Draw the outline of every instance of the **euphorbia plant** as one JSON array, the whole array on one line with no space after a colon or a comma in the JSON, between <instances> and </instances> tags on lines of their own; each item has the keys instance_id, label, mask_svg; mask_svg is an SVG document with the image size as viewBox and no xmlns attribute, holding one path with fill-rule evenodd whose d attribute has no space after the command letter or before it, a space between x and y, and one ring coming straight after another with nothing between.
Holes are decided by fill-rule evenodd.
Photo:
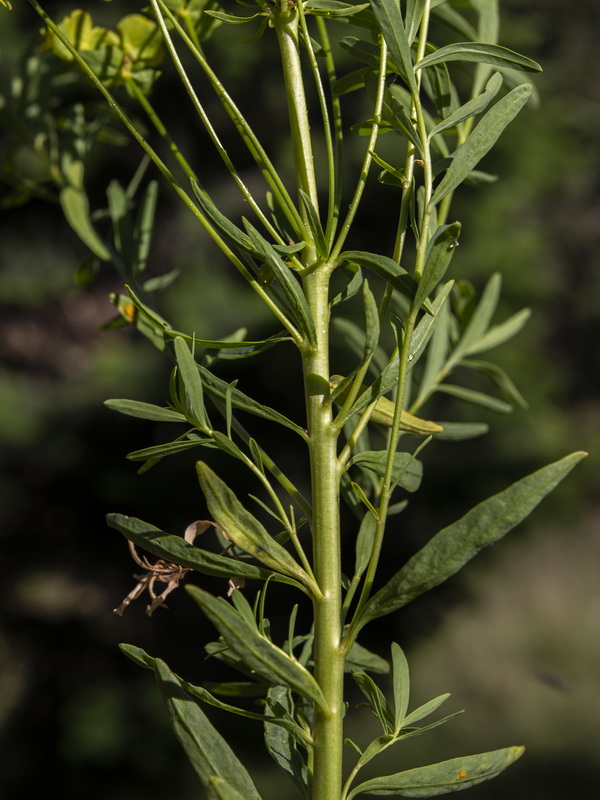
<instances>
[{"instance_id":1,"label":"euphorbia plant","mask_svg":"<svg viewBox=\"0 0 600 800\"><path fill-rule=\"evenodd\" d=\"M400 747L396 774L362 780L361 769L383 751L450 719L421 722L439 709L447 694L410 711L408 665L400 644L391 644L390 662L358 645L359 632L373 620L392 613L451 576L484 547L495 542L527 516L585 454L576 452L522 479L437 533L385 583L377 576L388 528L398 536L410 514L406 496L419 490L425 460L445 457L439 441L483 435L486 424L429 420L425 405L435 393L503 412L524 401L504 370L479 356L515 336L527 318L526 310L494 325L501 278L491 275L480 297L452 276L461 224L450 217L452 197L464 182L488 185L494 178L476 167L533 93L523 74L541 69L535 62L499 45L497 0L375 0L360 4L326 0L257 0L235 13L210 0L153 0L140 13L126 15L113 30L94 25L89 12L77 10L57 24L33 0L29 0L46 24L43 47L85 74L198 221L198 235L208 235L273 315L273 334L257 341L238 331L217 341L203 338L201 313L192 333L181 331L160 314L151 296L172 278L145 278L157 188L150 182L132 211L140 176L125 190L112 181L108 192L112 234L102 236L92 222L83 182L84 156L91 133L82 110L73 116L68 147L48 151L66 217L97 258L115 263L127 288L114 299L121 323L134 323L173 363L167 405L120 399L106 402L115 411L176 426L175 439L128 454L146 470L167 456L202 447L197 471L208 519L190 524L184 538L123 514L108 514L108 524L125 535L146 574L118 611L148 586L155 610L189 570L230 580L221 597L190 584L185 588L217 630L220 638L206 650L245 677L212 690L190 684L159 659L132 645L122 645L127 656L155 672L177 734L211 799L259 798L253 779L203 713L203 703L253 719L264 728L267 749L304 798L346 800L362 794L424 797L463 789L495 776L522 754L517 746L403 771ZM283 176L207 59L203 43L221 23L247 23L276 40L281 54L281 84L287 103L294 175ZM166 53L228 174L247 202L248 218L227 218L202 184L202 159L182 152L151 99L158 66ZM218 375L222 359L256 357L286 359L293 348L304 391L306 417L292 421L288 410L269 407ZM381 203L397 205L390 250L348 249L347 243L368 184L371 205L378 179L384 186ZM198 72L207 79L263 178L264 193L249 190L194 87ZM308 496L252 435L255 416L293 433L300 457L309 456ZM350 672L382 728L371 742L344 742L345 675ZM358 174L345 165L342 145L348 134L343 107L361 93L370 105L369 118L355 126L365 142ZM266 616L269 583L284 584L281 599L291 598L287 639L273 641ZM243 465L248 474L248 497L238 497L209 464L215 448ZM459 366L492 380L492 394L453 383ZM197 546L196 536L212 526L221 541L222 553ZM391 670L392 700L388 700L371 675ZM330 336L335 331L345 347L342 366L332 362ZM146 127L133 115L144 114L168 156L159 156ZM338 75L339 52L355 59L358 69ZM298 623L294 597L312 612L312 624ZM343 774L343 744L353 747L353 765ZM362 323L344 315L361 300ZM340 504L348 504L353 522L340 524ZM334 25L348 35L332 43ZM135 547L160 558L156 565Z\"/></svg>"}]
</instances>

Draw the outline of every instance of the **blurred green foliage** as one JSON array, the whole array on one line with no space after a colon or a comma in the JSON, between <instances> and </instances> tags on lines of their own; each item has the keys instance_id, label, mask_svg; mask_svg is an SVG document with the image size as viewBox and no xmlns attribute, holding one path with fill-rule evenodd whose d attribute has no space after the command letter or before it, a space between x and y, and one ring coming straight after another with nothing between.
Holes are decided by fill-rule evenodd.
<instances>
[{"instance_id":1,"label":"blurred green foliage","mask_svg":"<svg viewBox=\"0 0 600 800\"><path fill-rule=\"evenodd\" d=\"M31 135L37 120L22 121L7 102L0 103L0 182L3 191L0 242L0 523L4 564L0 642L0 741L4 756L0 792L10 799L32 794L40 778L65 798L139 798L165 793L191 799L196 783L170 733L152 686L117 653L115 643L130 637L177 665L188 663L181 619L190 613L186 599L173 596L172 610L147 621L140 606L122 620L109 613L130 588L132 566L120 537L105 529L104 512L120 505L184 530L199 495L185 460L136 480L133 466L117 456L147 443L147 427L127 425L100 406L106 396L128 396L162 403L165 377L161 357L128 329L101 331L115 313L107 295L121 288L117 277L103 268L90 283L81 284L83 248L62 219L51 173L43 198L24 194L28 174L39 178L46 167L31 147L22 148L22 124ZM509 480L562 451L582 447L598 453L600 296L600 156L596 143L600 112L596 32L600 14L596 0L567 4L554 0L504 0L505 39L543 63L544 73L536 81L542 100L539 110L519 117L484 167L502 178L492 191L462 196L456 214L464 222L460 248L461 270L479 288L496 268L506 275L505 315L527 305L535 310L526 330L500 357L529 403L530 411L515 411L511 420L495 417L489 436L457 447L454 462L431 467L426 488L431 498L456 498L444 505L449 519L435 520L433 507L415 522L414 540L463 511L461 486L475 483L482 498L499 488L501 471ZM550 800L574 793L585 797L600 778L594 750L600 700L597 642L598 529L594 493L598 485L598 459L594 455L518 536L503 560L487 555L486 572L473 584L455 583L409 613L400 636L414 647L413 676L430 692L440 674L454 684L456 706L469 708L451 745L457 750L493 747L521 730L528 754L498 788L491 784L471 791L492 799L499 790L521 800L534 789ZM259 333L266 314L233 273L220 268L209 245L198 242L193 222L161 188L160 221L149 268L158 274L177 267L182 273L166 297L168 316L193 329L201 305L203 334L214 338L235 328L239 304ZM250 106L260 96L256 125L263 139L285 114L279 88L270 79L269 64L276 54L240 45L248 32L228 25L209 45L220 57L223 77ZM37 51L39 23L24 2L9 14L0 9L0 95L9 97L24 53ZM128 180L136 169L138 155L116 131L94 155L88 185L100 208L105 202L107 175ZM91 90L82 83L61 86L62 102L96 102ZM258 395L270 382L258 359L245 370ZM159 79L156 100L174 115L180 99ZM230 187L214 184L213 197L234 209L239 200ZM360 229L375 239L384 219L375 207ZM497 463L493 485L477 468L482 451ZM493 703L496 686L520 686L500 708ZM108 25L114 12L109 4L94 3L94 18ZM230 737L244 751L250 730L238 722ZM196 159L202 159L202 139L181 131ZM56 18L71 9L66 3L46 3ZM473 732L488 728L485 742L474 741Z\"/></svg>"}]
</instances>

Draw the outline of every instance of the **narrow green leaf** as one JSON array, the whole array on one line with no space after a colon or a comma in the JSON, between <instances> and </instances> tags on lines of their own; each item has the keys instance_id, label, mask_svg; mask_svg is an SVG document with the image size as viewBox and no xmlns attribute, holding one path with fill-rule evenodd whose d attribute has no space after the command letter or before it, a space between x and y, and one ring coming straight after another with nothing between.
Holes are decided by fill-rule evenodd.
<instances>
[{"instance_id":1,"label":"narrow green leaf","mask_svg":"<svg viewBox=\"0 0 600 800\"><path fill-rule=\"evenodd\" d=\"M363 298L365 313L365 338L363 364L370 359L378 345L380 333L380 326L378 308L374 297L369 287L368 281L363 281Z\"/></svg>"},{"instance_id":2,"label":"narrow green leaf","mask_svg":"<svg viewBox=\"0 0 600 800\"><path fill-rule=\"evenodd\" d=\"M245 796L241 794L224 779L213 775L209 780L207 788L208 792L208 800L245 800Z\"/></svg>"},{"instance_id":3,"label":"narrow green leaf","mask_svg":"<svg viewBox=\"0 0 600 800\"><path fill-rule=\"evenodd\" d=\"M425 350L438 322L441 318L440 312L445 303L453 287L454 281L448 281L440 290L431 304L431 313L424 314L412 334L408 359L408 369L411 370L417 362Z\"/></svg>"},{"instance_id":4,"label":"narrow green leaf","mask_svg":"<svg viewBox=\"0 0 600 800\"><path fill-rule=\"evenodd\" d=\"M66 220L85 245L99 258L104 261L111 261L111 255L104 242L94 229L90 217L88 198L82 189L71 186L65 186L60 193L59 200Z\"/></svg>"},{"instance_id":5,"label":"narrow green leaf","mask_svg":"<svg viewBox=\"0 0 600 800\"><path fill-rule=\"evenodd\" d=\"M504 322L494 326L490 327L488 331L464 350L464 355L471 355L486 351L496 347L513 338L522 328L530 317L531 310L526 308L515 314Z\"/></svg>"},{"instance_id":6,"label":"narrow green leaf","mask_svg":"<svg viewBox=\"0 0 600 800\"><path fill-rule=\"evenodd\" d=\"M352 677L363 694L366 698L371 709L380 722L385 735L393 729L394 716L391 708L387 702L382 692L370 676L359 670L352 672Z\"/></svg>"},{"instance_id":7,"label":"narrow green leaf","mask_svg":"<svg viewBox=\"0 0 600 800\"><path fill-rule=\"evenodd\" d=\"M181 337L176 337L174 341L175 354L178 370L185 388L191 419L204 431L210 433L211 429L206 413L204 402L202 384L196 362L187 345Z\"/></svg>"},{"instance_id":8,"label":"narrow green leaf","mask_svg":"<svg viewBox=\"0 0 600 800\"><path fill-rule=\"evenodd\" d=\"M346 657L344 669L350 672L358 670L363 671L373 672L381 674L387 674L390 670L390 666L388 661L355 642L352 646ZM371 514L367 514L366 517L374 520Z\"/></svg>"},{"instance_id":9,"label":"narrow green leaf","mask_svg":"<svg viewBox=\"0 0 600 800\"><path fill-rule=\"evenodd\" d=\"M104 401L104 405L111 409L130 416L145 419L164 422L187 422L184 415L169 408L165 408L139 401L124 399L112 399Z\"/></svg>"},{"instance_id":10,"label":"narrow green leaf","mask_svg":"<svg viewBox=\"0 0 600 800\"><path fill-rule=\"evenodd\" d=\"M393 482L410 492L417 491L421 483L423 472L423 464L409 453L399 452L394 455ZM353 456L348 465L358 464L363 467L369 469L382 476L385 472L387 460L387 450L379 451L364 451Z\"/></svg>"},{"instance_id":11,"label":"narrow green leaf","mask_svg":"<svg viewBox=\"0 0 600 800\"><path fill-rule=\"evenodd\" d=\"M411 49L400 11L396 0L371 0L371 5L389 50L390 56L398 71L414 94L418 92L412 59Z\"/></svg>"},{"instance_id":12,"label":"narrow green leaf","mask_svg":"<svg viewBox=\"0 0 600 800\"><path fill-rule=\"evenodd\" d=\"M486 285L480 300L450 357L446 365L446 373L453 367L467 354L475 351L473 349L487 333L498 303L502 282L500 273L494 273Z\"/></svg>"},{"instance_id":13,"label":"narrow green leaf","mask_svg":"<svg viewBox=\"0 0 600 800\"><path fill-rule=\"evenodd\" d=\"M438 228L427 245L426 260L421 279L413 303L413 308L418 309L437 286L445 274L458 243L461 227L460 222L455 222L448 225L443 225Z\"/></svg>"},{"instance_id":14,"label":"narrow green leaf","mask_svg":"<svg viewBox=\"0 0 600 800\"><path fill-rule=\"evenodd\" d=\"M369 68L360 68L362 69L355 70L338 79L333 86L333 93L338 96L344 94L363 88L365 84L366 77L369 72Z\"/></svg>"},{"instance_id":15,"label":"narrow green leaf","mask_svg":"<svg viewBox=\"0 0 600 800\"><path fill-rule=\"evenodd\" d=\"M471 423L449 422L440 422L444 430L436 436L436 439L443 439L456 441L473 438L486 434L489 430L489 425L485 423Z\"/></svg>"},{"instance_id":16,"label":"narrow green leaf","mask_svg":"<svg viewBox=\"0 0 600 800\"><path fill-rule=\"evenodd\" d=\"M360 626L371 620L388 614L402 607L430 589L442 583L453 575L483 548L492 544L500 539L528 516L539 503L587 454L583 452L575 452L545 467L520 480L508 488L477 505L458 521L440 531L416 554L403 567L367 604L360 619Z\"/></svg>"},{"instance_id":17,"label":"narrow green leaf","mask_svg":"<svg viewBox=\"0 0 600 800\"><path fill-rule=\"evenodd\" d=\"M319 255L326 260L328 254L328 248L323 229L316 210L309 196L300 188L299 195L306 212L308 222L315 246Z\"/></svg>"},{"instance_id":18,"label":"narrow green leaf","mask_svg":"<svg viewBox=\"0 0 600 800\"><path fill-rule=\"evenodd\" d=\"M428 716L436 710L451 696L448 692L431 700L420 706L405 717L403 721L403 727L411 725Z\"/></svg>"},{"instance_id":19,"label":"narrow green leaf","mask_svg":"<svg viewBox=\"0 0 600 800\"><path fill-rule=\"evenodd\" d=\"M531 95L532 87L528 84L524 84L515 88L493 106L483 117L467 139L456 151L449 167L444 177L435 190L431 199L430 204L434 206L459 185L493 146L505 128L516 116L523 107Z\"/></svg>"},{"instance_id":20,"label":"narrow green leaf","mask_svg":"<svg viewBox=\"0 0 600 800\"><path fill-rule=\"evenodd\" d=\"M289 689L284 686L273 686L268 691L264 720L265 738L267 749L277 765L290 776L302 796L308 799L308 770L297 744L296 740L290 731L276 724L276 720L286 719L293 720L294 703Z\"/></svg>"},{"instance_id":21,"label":"narrow green leaf","mask_svg":"<svg viewBox=\"0 0 600 800\"><path fill-rule=\"evenodd\" d=\"M260 13L253 14L249 16L238 16L215 10L205 10L204 13L223 22L230 24L243 24L259 17Z\"/></svg>"},{"instance_id":22,"label":"narrow green leaf","mask_svg":"<svg viewBox=\"0 0 600 800\"><path fill-rule=\"evenodd\" d=\"M389 795L397 795L405 797L429 797L465 789L495 777L520 757L524 751L524 747L512 747L476 755L467 756L409 770L392 775L375 778L367 781L354 788L348 796L348 800L361 793L378 796Z\"/></svg>"},{"instance_id":23,"label":"narrow green leaf","mask_svg":"<svg viewBox=\"0 0 600 800\"><path fill-rule=\"evenodd\" d=\"M314 323L308 304L301 285L295 276L293 271L282 259L271 244L244 218L243 221L249 236L259 257L270 267L292 311L297 324L310 343L314 345L316 338Z\"/></svg>"},{"instance_id":24,"label":"narrow green leaf","mask_svg":"<svg viewBox=\"0 0 600 800\"><path fill-rule=\"evenodd\" d=\"M177 440L158 445L152 446L131 452L127 454L126 458L131 461L145 461L149 459L158 459L183 452L197 446L215 447L213 440L209 438L196 435L192 432Z\"/></svg>"},{"instance_id":25,"label":"narrow green leaf","mask_svg":"<svg viewBox=\"0 0 600 800\"><path fill-rule=\"evenodd\" d=\"M509 413L514 409L512 404L499 399L484 393L464 387L447 383L443 383L437 386L437 391L445 393L464 401L500 413Z\"/></svg>"},{"instance_id":26,"label":"narrow green leaf","mask_svg":"<svg viewBox=\"0 0 600 800\"><path fill-rule=\"evenodd\" d=\"M355 548L355 575L359 576L363 574L367 567L371 556L373 543L376 530L376 519L369 511L363 516L357 537Z\"/></svg>"},{"instance_id":27,"label":"narrow green leaf","mask_svg":"<svg viewBox=\"0 0 600 800\"><path fill-rule=\"evenodd\" d=\"M392 642L392 665L394 708L394 732L397 734L401 729L404 723L408 706L410 694L410 681L408 664L405 656L402 650L398 644Z\"/></svg>"},{"instance_id":28,"label":"narrow green leaf","mask_svg":"<svg viewBox=\"0 0 600 800\"><path fill-rule=\"evenodd\" d=\"M528 408L528 404L512 380L502 368L491 362L469 359L461 361L461 366L485 374L493 382L507 402L525 409Z\"/></svg>"},{"instance_id":29,"label":"narrow green leaf","mask_svg":"<svg viewBox=\"0 0 600 800\"><path fill-rule=\"evenodd\" d=\"M338 263L355 263L370 270L387 281L402 294L413 300L418 288L416 281L397 262L390 258L379 254L362 251L345 251L339 255Z\"/></svg>"},{"instance_id":30,"label":"narrow green leaf","mask_svg":"<svg viewBox=\"0 0 600 800\"><path fill-rule=\"evenodd\" d=\"M148 259L154 226L154 222L158 193L158 182L154 180L149 182L140 205L134 228L134 238L136 245L134 264L134 270L137 277L141 276L145 269ZM179 274L177 270L172 272ZM149 288L145 291L151 291Z\"/></svg>"},{"instance_id":31,"label":"narrow green leaf","mask_svg":"<svg viewBox=\"0 0 600 800\"><path fill-rule=\"evenodd\" d=\"M155 659L155 671L160 690L168 710L175 733L204 786L208 787L213 776L224 778L246 800L262 800L244 766L237 758L227 743L211 724L200 708L183 689L181 682L162 660Z\"/></svg>"},{"instance_id":32,"label":"narrow green leaf","mask_svg":"<svg viewBox=\"0 0 600 800\"><path fill-rule=\"evenodd\" d=\"M245 623L238 613L224 599L218 599L195 586L187 586L187 590L206 615L217 628L226 642L248 667L273 685L284 685L315 702L325 713L329 713L328 707L320 688L313 677L301 664Z\"/></svg>"},{"instance_id":33,"label":"narrow green leaf","mask_svg":"<svg viewBox=\"0 0 600 800\"><path fill-rule=\"evenodd\" d=\"M543 69L538 63L507 48L494 44L474 42L458 42L440 48L433 53L420 60L415 66L416 70L425 68L434 64L451 61L459 61L485 63L500 67L523 70L533 72L539 72Z\"/></svg>"},{"instance_id":34,"label":"narrow green leaf","mask_svg":"<svg viewBox=\"0 0 600 800\"><path fill-rule=\"evenodd\" d=\"M314 588L309 577L288 551L270 536L262 525L240 502L228 486L203 462L198 462L196 466L199 480L212 518L221 526L236 545L275 571L296 579L306 586Z\"/></svg>"},{"instance_id":35,"label":"narrow green leaf","mask_svg":"<svg viewBox=\"0 0 600 800\"><path fill-rule=\"evenodd\" d=\"M129 206L129 200L125 191L118 181L112 180L107 189L107 194L110 214L113 226L115 246L128 270L131 270L133 259L133 228L128 206Z\"/></svg>"},{"instance_id":36,"label":"narrow green leaf","mask_svg":"<svg viewBox=\"0 0 600 800\"><path fill-rule=\"evenodd\" d=\"M497 72L490 79L486 86L485 91L458 108L455 112L449 115L439 123L429 132L428 137L430 139L443 131L454 127L465 120L482 113L497 94L502 85L502 75Z\"/></svg>"},{"instance_id":37,"label":"narrow green leaf","mask_svg":"<svg viewBox=\"0 0 600 800\"><path fill-rule=\"evenodd\" d=\"M259 256L250 238L224 215L220 211L217 207L210 199L207 193L203 190L195 179L191 178L191 182L194 193L202 211L208 218L214 226L227 240L235 245L244 252L254 257Z\"/></svg>"},{"instance_id":38,"label":"narrow green leaf","mask_svg":"<svg viewBox=\"0 0 600 800\"><path fill-rule=\"evenodd\" d=\"M223 401L226 399L228 392L231 392L231 403L234 408L277 423L292 430L305 439L307 435L305 430L275 410L261 404L236 388L231 389L230 384L216 376L203 366L199 365L199 370L204 390Z\"/></svg>"},{"instance_id":39,"label":"narrow green leaf","mask_svg":"<svg viewBox=\"0 0 600 800\"><path fill-rule=\"evenodd\" d=\"M405 20L406 32L409 44L412 44L416 37L420 26L425 4L425 0L407 0L406 5Z\"/></svg>"},{"instance_id":40,"label":"narrow green leaf","mask_svg":"<svg viewBox=\"0 0 600 800\"><path fill-rule=\"evenodd\" d=\"M262 580L270 579L296 586L299 586L295 581L260 567L241 560L219 555L190 544L181 537L167 533L156 527L139 519L115 513L105 516L108 526L118 531L137 546L168 562L177 564L206 575L228 579L233 576Z\"/></svg>"}]
</instances>

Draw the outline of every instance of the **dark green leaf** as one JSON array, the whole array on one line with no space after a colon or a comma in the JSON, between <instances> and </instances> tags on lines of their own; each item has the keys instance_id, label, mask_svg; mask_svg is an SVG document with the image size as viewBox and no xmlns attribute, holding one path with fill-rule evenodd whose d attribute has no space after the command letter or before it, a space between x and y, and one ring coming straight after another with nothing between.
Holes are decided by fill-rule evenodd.
<instances>
[{"instance_id":1,"label":"dark green leaf","mask_svg":"<svg viewBox=\"0 0 600 800\"><path fill-rule=\"evenodd\" d=\"M405 565L368 603L360 619L361 626L370 620L386 615L402 607L430 589L444 582L475 556L483 548L496 542L528 516L539 503L587 454L582 452L575 452L558 461L539 470L515 483L507 489L475 506L461 519L439 532L416 554Z\"/></svg>"},{"instance_id":2,"label":"dark green leaf","mask_svg":"<svg viewBox=\"0 0 600 800\"><path fill-rule=\"evenodd\" d=\"M459 221L451 224L440 226L432 237L427 246L425 265L413 303L413 308L418 309L437 286L445 274L458 243L461 227Z\"/></svg>"},{"instance_id":3,"label":"dark green leaf","mask_svg":"<svg viewBox=\"0 0 600 800\"><path fill-rule=\"evenodd\" d=\"M405 656L399 645L393 642L392 648L393 691L394 701L394 732L398 733L401 729L404 723L408 706L410 694L410 681L408 664Z\"/></svg>"},{"instance_id":4,"label":"dark green leaf","mask_svg":"<svg viewBox=\"0 0 600 800\"><path fill-rule=\"evenodd\" d=\"M134 238L136 246L134 265L134 270L137 277L141 276L146 267L148 257L151 243L154 226L154 222L158 191L158 182L154 180L149 183L144 194L137 216L134 229ZM177 274L179 272L175 270L168 275ZM145 291L152 291L150 288Z\"/></svg>"},{"instance_id":5,"label":"dark green leaf","mask_svg":"<svg viewBox=\"0 0 600 800\"><path fill-rule=\"evenodd\" d=\"M413 65L410 45L399 8L395 0L370 0L376 18L380 26L381 32L387 44L391 58L399 72L413 93L417 94L418 90Z\"/></svg>"},{"instance_id":6,"label":"dark green leaf","mask_svg":"<svg viewBox=\"0 0 600 800\"><path fill-rule=\"evenodd\" d=\"M486 753L458 758L436 764L409 770L392 775L375 778L358 785L348 796L348 800L361 793L378 796L389 795L397 795L405 797L429 797L465 789L495 777L520 757L524 751L524 747L513 747Z\"/></svg>"},{"instance_id":7,"label":"dark green leaf","mask_svg":"<svg viewBox=\"0 0 600 800\"><path fill-rule=\"evenodd\" d=\"M399 452L394 455L394 466L392 476L393 482L410 492L414 492L418 490L422 479L423 469L422 463L413 457L411 453ZM357 464L373 471L380 475L384 475L387 461L387 451L364 451L353 456L349 464Z\"/></svg>"},{"instance_id":8,"label":"dark green leaf","mask_svg":"<svg viewBox=\"0 0 600 800\"><path fill-rule=\"evenodd\" d=\"M390 670L390 666L387 660L371 652L356 642L352 646L346 657L345 664L345 670L350 672L358 670L363 671L373 672L381 674L387 674ZM365 516L374 520L370 513Z\"/></svg>"},{"instance_id":9,"label":"dark green leaf","mask_svg":"<svg viewBox=\"0 0 600 800\"><path fill-rule=\"evenodd\" d=\"M275 571L296 579L306 586L313 586L310 578L285 548L276 542L257 519L246 510L228 486L203 462L198 462L196 466L199 480L212 518L217 522L236 545Z\"/></svg>"},{"instance_id":10,"label":"dark green leaf","mask_svg":"<svg viewBox=\"0 0 600 800\"><path fill-rule=\"evenodd\" d=\"M406 5L405 20L406 32L409 44L412 44L416 36L420 26L425 4L425 0L407 0Z\"/></svg>"},{"instance_id":11,"label":"dark green leaf","mask_svg":"<svg viewBox=\"0 0 600 800\"><path fill-rule=\"evenodd\" d=\"M443 431L436 436L436 440L439 439L456 440L456 441L473 438L486 434L489 430L489 425L485 423L471 423L449 422L444 421L439 423L443 426Z\"/></svg>"},{"instance_id":12,"label":"dark green leaf","mask_svg":"<svg viewBox=\"0 0 600 800\"><path fill-rule=\"evenodd\" d=\"M441 289L432 302L430 307L431 311L423 316L413 332L410 345L408 369L412 369L424 352L429 341L441 316L440 312L446 301L453 286L454 281L448 281Z\"/></svg>"},{"instance_id":13,"label":"dark green leaf","mask_svg":"<svg viewBox=\"0 0 600 800\"><path fill-rule=\"evenodd\" d=\"M325 259L328 255L328 248L323 229L317 212L309 196L304 191L300 189L299 194L302 203L306 212L308 222L315 246L319 255Z\"/></svg>"},{"instance_id":14,"label":"dark green leaf","mask_svg":"<svg viewBox=\"0 0 600 800\"><path fill-rule=\"evenodd\" d=\"M176 337L174 341L175 354L178 370L184 385L190 416L193 422L204 431L210 433L211 429L206 413L203 396L202 384L196 362L187 345L181 337Z\"/></svg>"},{"instance_id":15,"label":"dark green leaf","mask_svg":"<svg viewBox=\"0 0 600 800\"><path fill-rule=\"evenodd\" d=\"M187 586L187 590L217 628L226 642L248 667L273 685L284 685L314 701L328 714L328 707L320 688L311 674L298 662L263 636L254 628L249 627L236 611L224 599L218 599L195 586Z\"/></svg>"},{"instance_id":16,"label":"dark green leaf","mask_svg":"<svg viewBox=\"0 0 600 800\"><path fill-rule=\"evenodd\" d=\"M493 44L473 42L458 42L440 48L432 54L425 57L415 65L415 69L422 69L437 63L451 61L466 61L490 64L500 67L536 72L541 71L541 66L536 62L509 49Z\"/></svg>"},{"instance_id":17,"label":"dark green leaf","mask_svg":"<svg viewBox=\"0 0 600 800\"><path fill-rule=\"evenodd\" d=\"M233 576L263 580L271 579L297 586L296 582L265 569L241 560L219 555L190 544L182 537L166 533L158 528L137 518L111 513L106 516L107 524L124 535L127 539L143 549L164 560L211 576L228 579Z\"/></svg>"},{"instance_id":18,"label":"dark green leaf","mask_svg":"<svg viewBox=\"0 0 600 800\"><path fill-rule=\"evenodd\" d=\"M397 262L390 258L379 254L361 251L345 251L339 255L338 263L348 262L357 264L368 269L383 278L404 295L411 299L415 296L418 287L416 282Z\"/></svg>"},{"instance_id":19,"label":"dark green leaf","mask_svg":"<svg viewBox=\"0 0 600 800\"><path fill-rule=\"evenodd\" d=\"M487 83L485 91L476 97L470 100L440 122L429 133L429 139L445 130L452 128L467 119L477 115L484 111L498 92L502 85L502 77L500 73L495 73Z\"/></svg>"},{"instance_id":20,"label":"dark green leaf","mask_svg":"<svg viewBox=\"0 0 600 800\"><path fill-rule=\"evenodd\" d=\"M274 723L273 720L293 720L294 705L290 690L284 686L274 686L269 689L264 718L265 742L270 755L281 769L288 773L303 797L308 798L308 771L296 740L290 731Z\"/></svg>"},{"instance_id":21,"label":"dark green leaf","mask_svg":"<svg viewBox=\"0 0 600 800\"><path fill-rule=\"evenodd\" d=\"M443 383L437 386L437 391L445 393L464 401L482 407L489 409L498 413L509 413L514 409L512 404L478 391L451 384Z\"/></svg>"},{"instance_id":22,"label":"dark green leaf","mask_svg":"<svg viewBox=\"0 0 600 800\"><path fill-rule=\"evenodd\" d=\"M95 230L90 219L88 197L82 189L71 186L66 186L61 190L59 199L63 212L68 223L87 247L99 258L104 261L111 261L111 255L104 242Z\"/></svg>"},{"instance_id":23,"label":"dark green leaf","mask_svg":"<svg viewBox=\"0 0 600 800\"><path fill-rule=\"evenodd\" d=\"M165 408L139 401L124 399L112 399L104 401L104 405L111 409L130 416L145 419L164 422L187 422L184 415L169 408Z\"/></svg>"},{"instance_id":24,"label":"dark green leaf","mask_svg":"<svg viewBox=\"0 0 600 800\"><path fill-rule=\"evenodd\" d=\"M305 430L278 412L257 402L236 388L230 389L230 384L217 377L203 366L199 365L199 370L205 391L215 396L221 400L225 401L228 392L231 391L231 403L234 408L250 413L254 415L280 424L296 432L305 440L307 435Z\"/></svg>"},{"instance_id":25,"label":"dark green leaf","mask_svg":"<svg viewBox=\"0 0 600 800\"><path fill-rule=\"evenodd\" d=\"M248 220L244 219L243 222L258 255L271 269L292 311L297 324L310 343L315 344L316 336L313 319L301 285L295 276L292 269L285 263L273 247L251 224Z\"/></svg>"},{"instance_id":26,"label":"dark green leaf","mask_svg":"<svg viewBox=\"0 0 600 800\"><path fill-rule=\"evenodd\" d=\"M393 725L394 715L382 692L372 679L364 672L358 670L352 672L352 676L360 690L366 698L371 709L380 722L385 734L393 730Z\"/></svg>"},{"instance_id":27,"label":"dark green leaf","mask_svg":"<svg viewBox=\"0 0 600 800\"><path fill-rule=\"evenodd\" d=\"M516 116L523 107L531 95L532 87L528 84L524 84L515 88L493 106L480 121L465 142L456 150L451 163L444 177L435 190L430 202L432 206L438 203L461 183L493 146L505 128Z\"/></svg>"},{"instance_id":28,"label":"dark green leaf","mask_svg":"<svg viewBox=\"0 0 600 800\"><path fill-rule=\"evenodd\" d=\"M259 795L248 773L226 742L211 724L198 705L185 692L180 681L162 661L155 659L155 670L160 690L169 712L174 730L190 761L205 787L209 786L211 779L216 776L224 779L247 800L261 800Z\"/></svg>"}]
</instances>

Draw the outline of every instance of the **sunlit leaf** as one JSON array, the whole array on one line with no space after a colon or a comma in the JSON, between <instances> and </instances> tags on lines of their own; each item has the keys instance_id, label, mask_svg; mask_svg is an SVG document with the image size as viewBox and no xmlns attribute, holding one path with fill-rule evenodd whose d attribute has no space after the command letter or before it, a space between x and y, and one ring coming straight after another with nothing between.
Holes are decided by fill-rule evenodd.
<instances>
[{"instance_id":1,"label":"sunlit leaf","mask_svg":"<svg viewBox=\"0 0 600 800\"><path fill-rule=\"evenodd\" d=\"M556 462L545 467L518 481L505 490L480 503L459 520L440 531L380 590L369 601L360 618L361 626L370 620L386 615L402 607L417 597L448 579L476 555L481 549L496 542L527 517L539 503L587 454L582 452L575 452Z\"/></svg>"},{"instance_id":2,"label":"sunlit leaf","mask_svg":"<svg viewBox=\"0 0 600 800\"><path fill-rule=\"evenodd\" d=\"M415 69L422 69L437 63L451 61L460 61L484 63L506 68L537 72L541 71L541 67L538 63L507 48L494 44L470 42L457 42L440 48L433 53L423 58L415 65Z\"/></svg>"},{"instance_id":3,"label":"sunlit leaf","mask_svg":"<svg viewBox=\"0 0 600 800\"><path fill-rule=\"evenodd\" d=\"M179 412L169 408L165 408L144 402L125 399L112 399L104 401L104 405L111 409L130 416L145 419L164 422L186 422L185 416Z\"/></svg>"},{"instance_id":4,"label":"sunlit leaf","mask_svg":"<svg viewBox=\"0 0 600 800\"><path fill-rule=\"evenodd\" d=\"M431 205L435 205L460 184L493 146L505 128L516 116L526 103L531 94L532 88L530 84L524 84L515 88L488 110L467 139L456 151L444 177L435 190L430 201Z\"/></svg>"},{"instance_id":5,"label":"sunlit leaf","mask_svg":"<svg viewBox=\"0 0 600 800\"><path fill-rule=\"evenodd\" d=\"M348 796L348 800L362 793L375 796L394 795L417 798L434 796L468 788L495 777L520 757L524 751L524 747L512 747L486 753L458 758L439 763L369 780L355 787Z\"/></svg>"},{"instance_id":6,"label":"sunlit leaf","mask_svg":"<svg viewBox=\"0 0 600 800\"><path fill-rule=\"evenodd\" d=\"M284 685L313 701L328 714L328 707L320 688L311 674L296 660L263 636L254 628L247 625L236 611L222 598L216 598L195 586L187 586L187 590L218 630L226 642L248 667L273 685Z\"/></svg>"}]
</instances>

